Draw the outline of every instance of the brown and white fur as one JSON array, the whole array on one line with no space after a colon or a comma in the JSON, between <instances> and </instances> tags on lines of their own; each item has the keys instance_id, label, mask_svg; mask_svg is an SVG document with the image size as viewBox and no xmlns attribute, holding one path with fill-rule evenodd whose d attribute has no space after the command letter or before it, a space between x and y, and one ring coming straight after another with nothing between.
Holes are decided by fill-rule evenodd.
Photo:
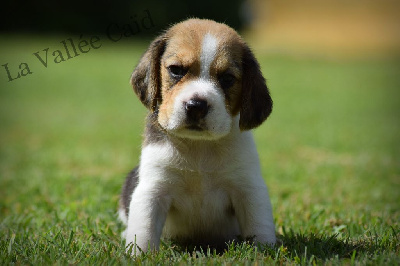
<instances>
[{"instance_id":1,"label":"brown and white fur","mask_svg":"<svg viewBox=\"0 0 400 266\"><path fill-rule=\"evenodd\" d=\"M139 166L128 175L121 196L119 213L121 220L128 226L124 234L127 247L133 243L133 253L158 249L161 237L171 238L180 243L201 246L220 247L233 240L251 238L255 243L274 244L276 240L271 206L267 188L262 178L255 144L250 130L260 125L269 115L272 109L272 101L257 61L249 48L236 32L228 26L210 20L190 19L175 25L153 41L132 74L131 83L136 94L149 111Z\"/></svg>"}]
</instances>

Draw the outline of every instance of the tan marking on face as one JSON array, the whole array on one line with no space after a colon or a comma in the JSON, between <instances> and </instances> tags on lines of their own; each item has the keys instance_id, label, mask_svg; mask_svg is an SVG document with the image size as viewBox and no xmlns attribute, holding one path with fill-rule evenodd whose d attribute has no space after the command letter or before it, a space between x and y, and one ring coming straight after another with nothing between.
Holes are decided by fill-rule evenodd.
<instances>
[{"instance_id":1,"label":"tan marking on face","mask_svg":"<svg viewBox=\"0 0 400 266\"><path fill-rule=\"evenodd\" d=\"M218 53L214 62L211 66L211 75L217 83L220 75L227 73L231 75L235 78L233 85L224 92L226 96L226 106L233 117L239 113L240 105L240 99L242 87L242 66L241 62L242 50L240 44L234 39L229 42L226 41L221 44L221 48Z\"/></svg>"}]
</instances>

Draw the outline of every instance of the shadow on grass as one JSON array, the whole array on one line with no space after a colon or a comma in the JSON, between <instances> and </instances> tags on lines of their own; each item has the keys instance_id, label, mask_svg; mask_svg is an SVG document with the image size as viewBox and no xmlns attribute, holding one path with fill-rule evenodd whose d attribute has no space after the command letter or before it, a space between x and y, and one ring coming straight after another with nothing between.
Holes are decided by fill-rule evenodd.
<instances>
[{"instance_id":1,"label":"shadow on grass","mask_svg":"<svg viewBox=\"0 0 400 266\"><path fill-rule=\"evenodd\" d=\"M364 264L369 263L384 264L388 261L397 260L397 253L400 246L399 235L400 231L396 229L392 228L384 232L367 234L356 238L344 237L338 234L327 235L307 232L307 233L284 232L277 237L283 242L272 247L268 246L259 246L256 248L248 241L241 241L229 243L222 248L220 247L182 245L170 240L162 241L160 251L155 253L149 251L136 258L136 262L161 262L170 261L190 263L205 261L212 263L227 262L244 263L253 262L268 262L280 264L291 263L303 265L328 262L335 264L340 262L353 264L358 263Z\"/></svg>"},{"instance_id":2,"label":"shadow on grass","mask_svg":"<svg viewBox=\"0 0 400 266\"><path fill-rule=\"evenodd\" d=\"M338 259L349 259L353 260L360 255L372 258L375 254L381 254L387 251L395 251L400 243L397 237L398 233L393 227L391 231L389 231L382 235L375 234L372 233L368 236L359 237L358 239L352 239L349 237L341 237L337 234L329 235L320 235L312 233L305 234L301 233L287 232L277 237L282 241L281 247L279 248L268 249L267 252L272 252L277 256L276 252L283 252L285 257L293 259L302 258L301 261L312 261L316 259L324 261L335 258Z\"/></svg>"},{"instance_id":3,"label":"shadow on grass","mask_svg":"<svg viewBox=\"0 0 400 266\"><path fill-rule=\"evenodd\" d=\"M237 258L254 260L254 258L261 259L256 253L261 251L264 259L281 263L290 261L301 264L309 264L314 262L329 261L329 260L354 262L361 259L361 261L373 259L378 255L384 255L378 260L384 259L385 254L396 253L400 245L399 237L400 231L392 228L380 234L371 232L357 238L350 238L350 236L342 236L338 234L326 235L328 234L302 233L290 231L278 236L281 242L272 248L267 246L256 249L248 241L236 242L230 243L222 249L210 249L206 247L197 248L192 246L181 249L177 248L181 252L187 252L191 250L197 250L203 255L211 254L219 256L223 258Z\"/></svg>"}]
</instances>

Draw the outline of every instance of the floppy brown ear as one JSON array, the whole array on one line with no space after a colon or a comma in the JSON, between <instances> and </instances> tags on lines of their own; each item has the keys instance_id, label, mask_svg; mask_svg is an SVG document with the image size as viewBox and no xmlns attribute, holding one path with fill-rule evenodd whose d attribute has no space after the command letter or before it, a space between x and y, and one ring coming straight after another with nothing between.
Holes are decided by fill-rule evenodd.
<instances>
[{"instance_id":1,"label":"floppy brown ear","mask_svg":"<svg viewBox=\"0 0 400 266\"><path fill-rule=\"evenodd\" d=\"M264 78L261 72L260 67L252 52L249 47L245 45L243 51L242 66L243 70L242 81L242 97L239 126L241 130L249 130L258 126L264 122L270 114L272 110L273 103L271 98Z\"/></svg>"},{"instance_id":2,"label":"floppy brown ear","mask_svg":"<svg viewBox=\"0 0 400 266\"><path fill-rule=\"evenodd\" d=\"M164 36L160 36L153 41L150 45L148 49L141 58L138 64L132 74L131 79L131 84L135 92L141 101L146 107L152 111L156 110L158 105L161 101L161 91L160 63L162 55L165 49L166 43L166 39Z\"/></svg>"}]
</instances>

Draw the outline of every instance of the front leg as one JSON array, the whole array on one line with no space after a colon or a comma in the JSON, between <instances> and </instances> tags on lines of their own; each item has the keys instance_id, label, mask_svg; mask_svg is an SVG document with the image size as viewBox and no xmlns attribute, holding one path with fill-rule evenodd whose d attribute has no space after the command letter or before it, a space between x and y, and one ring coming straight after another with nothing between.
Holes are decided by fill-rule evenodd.
<instances>
[{"instance_id":1,"label":"front leg","mask_svg":"<svg viewBox=\"0 0 400 266\"><path fill-rule=\"evenodd\" d=\"M170 204L170 201L161 190L161 185L152 178L151 178L153 182L149 182L149 178L140 178L138 185L132 195L130 205L127 229L126 234L126 246L128 251L132 244L132 255L140 254L140 251L146 252L149 248L156 251L159 247L160 239Z\"/></svg>"},{"instance_id":2,"label":"front leg","mask_svg":"<svg viewBox=\"0 0 400 266\"><path fill-rule=\"evenodd\" d=\"M244 238L251 238L255 243L268 244L272 245L276 243L275 227L274 224L272 210L267 188L260 175L256 180L250 180L253 181L246 184L241 184L241 185L232 196L232 201L239 224L241 232L241 236Z\"/></svg>"}]
</instances>

